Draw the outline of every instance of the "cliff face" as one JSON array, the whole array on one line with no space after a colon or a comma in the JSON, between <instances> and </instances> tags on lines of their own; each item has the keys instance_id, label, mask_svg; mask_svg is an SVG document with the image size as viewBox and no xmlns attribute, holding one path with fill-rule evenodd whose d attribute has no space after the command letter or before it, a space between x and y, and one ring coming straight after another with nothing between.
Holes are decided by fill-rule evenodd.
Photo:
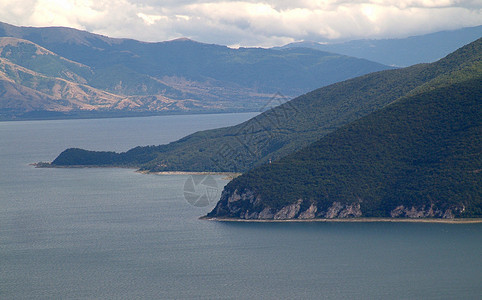
<instances>
[{"instance_id":1,"label":"cliff face","mask_svg":"<svg viewBox=\"0 0 482 300\"><path fill-rule=\"evenodd\" d=\"M237 189L232 194L224 190L221 199L213 210L206 216L209 218L218 218L252 220L290 220L329 219L339 219L369 217L374 217L362 210L361 199L356 203L343 203L343 201L333 201L330 206L322 208L316 201L306 201L302 199L298 199L295 203L278 208L274 208L264 205L260 196L249 190L240 193ZM402 218L435 218L452 219L465 211L464 205L445 208L439 208L432 204L430 205L415 207L406 207L400 205L388 211L386 215L381 217Z\"/></svg>"}]
</instances>

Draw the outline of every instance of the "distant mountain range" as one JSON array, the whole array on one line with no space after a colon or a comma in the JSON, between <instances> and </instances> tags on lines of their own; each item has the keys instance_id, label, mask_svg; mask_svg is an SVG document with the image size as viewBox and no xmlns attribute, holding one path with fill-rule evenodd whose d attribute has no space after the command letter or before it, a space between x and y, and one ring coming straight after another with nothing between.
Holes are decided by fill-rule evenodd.
<instances>
[{"instance_id":1,"label":"distant mountain range","mask_svg":"<svg viewBox=\"0 0 482 300\"><path fill-rule=\"evenodd\" d=\"M278 99L288 99L319 87L390 67L366 60L310 49L289 49L279 50L255 48L230 49L224 46L205 44L186 39L155 43L148 43L127 39L115 39L70 28L54 27L45 28L19 27L0 22L0 119L131 115L190 112L260 111L275 95L284 95Z\"/></svg>"},{"instance_id":2,"label":"distant mountain range","mask_svg":"<svg viewBox=\"0 0 482 300\"><path fill-rule=\"evenodd\" d=\"M236 178L227 185L216 207L208 216L216 218L255 219L296 219L373 217L404 218L429 218L482 217L482 38L435 63L398 70L410 74L413 81L420 81L419 85L390 104L327 135L310 145L277 161L255 168ZM391 83L394 88L406 82L396 79ZM384 71L377 75L383 78L394 71Z\"/></svg>"},{"instance_id":3,"label":"distant mountain range","mask_svg":"<svg viewBox=\"0 0 482 300\"><path fill-rule=\"evenodd\" d=\"M363 58L381 63L387 65L403 67L409 66L420 63L428 63L433 62L447 55L457 49L481 37L482 35L482 26L470 27L449 31L445 31L399 39L360 40L356 40L339 43L327 43L309 42L311 41L293 43L273 49L285 49L301 47L314 49L342 54L355 57Z\"/></svg>"}]
</instances>

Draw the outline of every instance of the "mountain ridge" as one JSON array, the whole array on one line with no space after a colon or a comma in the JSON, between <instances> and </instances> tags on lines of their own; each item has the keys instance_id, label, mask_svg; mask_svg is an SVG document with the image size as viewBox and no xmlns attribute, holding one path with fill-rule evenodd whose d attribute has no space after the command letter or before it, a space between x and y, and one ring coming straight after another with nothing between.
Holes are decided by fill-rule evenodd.
<instances>
[{"instance_id":1,"label":"mountain ridge","mask_svg":"<svg viewBox=\"0 0 482 300\"><path fill-rule=\"evenodd\" d=\"M41 28L29 27L21 27L0 23L0 36L11 39L7 51L3 50L0 56L5 58L6 53L12 53L11 57L16 59L15 63L26 68L33 67L35 71L54 78L59 76L72 81L62 74L62 68L70 69L79 80L95 89L129 99L139 113L174 112L202 112L257 111L277 92L286 95L290 98L321 86L376 71L391 68L381 64L342 55L307 49L298 49L276 50L253 48L232 49L225 46L201 43L190 40L177 40L154 43L142 42L130 39L115 39L70 28L54 27ZM125 113L130 110L124 109L100 107L99 111L115 111ZM50 65L40 62L41 58L53 57L58 56ZM44 55L35 55L34 47L50 50ZM70 66L67 61L78 63L86 67L88 71ZM22 39L34 44L17 41L12 43L12 38ZM3 106L0 97L0 110L11 109ZM17 116L30 111L24 108ZM59 73L47 71L55 67ZM56 110L45 106L44 111Z\"/></svg>"},{"instance_id":2,"label":"mountain ridge","mask_svg":"<svg viewBox=\"0 0 482 300\"><path fill-rule=\"evenodd\" d=\"M481 26L467 27L459 29L441 31L422 35L412 36L405 38L381 39L371 39L355 40L343 42L329 42L321 43L310 41L305 41L292 43L279 47L274 47L274 49L282 49L296 47L306 47L326 51L339 53L351 56L363 58L389 65L402 67L413 65L419 63L430 63L444 57L458 48L482 36L482 24Z\"/></svg>"}]
</instances>

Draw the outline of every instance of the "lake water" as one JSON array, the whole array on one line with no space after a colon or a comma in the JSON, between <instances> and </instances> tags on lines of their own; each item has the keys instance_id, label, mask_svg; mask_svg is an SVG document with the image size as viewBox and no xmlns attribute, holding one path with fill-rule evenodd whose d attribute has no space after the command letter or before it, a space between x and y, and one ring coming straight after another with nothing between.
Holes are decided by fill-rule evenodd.
<instances>
[{"instance_id":1,"label":"lake water","mask_svg":"<svg viewBox=\"0 0 482 300\"><path fill-rule=\"evenodd\" d=\"M86 120L66 120L19 122L0 122L0 299L180 299L467 299L482 299L482 224L350 223L223 223L199 220L199 216L206 214L215 204L200 208L189 204L185 197L186 182L193 178L187 175L143 175L128 169L34 169L28 163L53 160L66 147L80 147L95 150L125 151L134 146L166 143L198 130L233 125L254 116L250 113ZM219 193L226 181L215 175L215 186L210 190Z\"/></svg>"}]
</instances>

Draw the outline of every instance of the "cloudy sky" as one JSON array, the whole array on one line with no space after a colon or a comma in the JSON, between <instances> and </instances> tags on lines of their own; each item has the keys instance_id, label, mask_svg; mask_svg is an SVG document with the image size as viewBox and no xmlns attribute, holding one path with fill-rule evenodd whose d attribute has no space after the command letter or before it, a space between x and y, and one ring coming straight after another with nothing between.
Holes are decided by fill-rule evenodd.
<instances>
[{"instance_id":1,"label":"cloudy sky","mask_svg":"<svg viewBox=\"0 0 482 300\"><path fill-rule=\"evenodd\" d=\"M233 46L276 46L299 40L323 41L337 39L342 40L364 38L395 38L478 25L482 25L482 0L354 0L271 0L259 1L251 0L229 1L207 0L0 0L0 21L16 25L29 26L68 26L114 37L124 37L147 41L162 41L182 37L187 37L198 41Z\"/></svg>"}]
</instances>

